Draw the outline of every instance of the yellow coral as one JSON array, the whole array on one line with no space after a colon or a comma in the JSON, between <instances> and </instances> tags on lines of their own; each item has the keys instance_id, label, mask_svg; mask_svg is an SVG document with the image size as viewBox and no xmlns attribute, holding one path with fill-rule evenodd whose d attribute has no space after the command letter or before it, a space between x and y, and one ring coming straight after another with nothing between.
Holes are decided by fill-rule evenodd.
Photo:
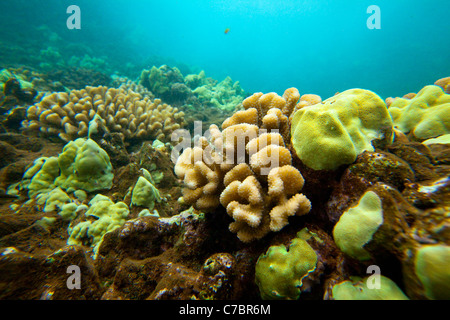
<instances>
[{"instance_id":1,"label":"yellow coral","mask_svg":"<svg viewBox=\"0 0 450 320\"><path fill-rule=\"evenodd\" d=\"M272 202L277 204L270 212L270 230L275 231L279 231L288 224L288 217L295 215L303 215L307 213L311 210L311 202L302 194L297 193L303 188L304 183L304 179L297 169L289 165L285 165L271 170L268 177L269 186L268 190L268 194Z\"/></svg>"},{"instance_id":2,"label":"yellow coral","mask_svg":"<svg viewBox=\"0 0 450 320\"><path fill-rule=\"evenodd\" d=\"M289 165L275 168L271 170L268 177L269 182L268 193L264 190L256 176L247 164L240 164L227 173L224 180L226 187L220 197L220 203L227 209L227 213L235 220L230 226L230 230L237 233L238 238L242 241L246 242L261 238L271 231L279 231L288 224L288 217L295 215L303 215L309 212L311 208L311 202L302 194L298 193L302 188L305 180L297 169Z\"/></svg>"},{"instance_id":3,"label":"yellow coral","mask_svg":"<svg viewBox=\"0 0 450 320\"><path fill-rule=\"evenodd\" d=\"M292 118L295 113L295 112L304 107L311 106L322 102L322 100L320 96L313 94L306 94L302 95L297 105L296 104L290 115L290 121L292 121Z\"/></svg>"},{"instance_id":4,"label":"yellow coral","mask_svg":"<svg viewBox=\"0 0 450 320\"><path fill-rule=\"evenodd\" d=\"M222 125L222 129L225 129L233 125L245 123L256 125L258 122L258 116L257 109L253 108L249 108L251 109L243 110L239 111L235 113L230 117L225 120Z\"/></svg>"},{"instance_id":5,"label":"yellow coral","mask_svg":"<svg viewBox=\"0 0 450 320\"><path fill-rule=\"evenodd\" d=\"M434 85L424 87L413 99L396 98L390 105L388 110L392 117L395 126L404 133L411 133L414 138L421 140L427 139L450 133L450 95L445 93L441 87Z\"/></svg>"},{"instance_id":6,"label":"yellow coral","mask_svg":"<svg viewBox=\"0 0 450 320\"><path fill-rule=\"evenodd\" d=\"M94 119L102 122L109 131L122 133L125 138L136 138L143 139L148 138L169 141L171 132L185 125L183 112L166 104L162 104L160 99L151 100L147 97L143 99L140 94L122 89L102 87L87 87L81 90L74 90L69 93L54 93L45 97L38 103L28 108L27 113L27 118L22 125L27 130L50 135L58 135L61 139L68 141L87 136L90 122Z\"/></svg>"},{"instance_id":7,"label":"yellow coral","mask_svg":"<svg viewBox=\"0 0 450 320\"><path fill-rule=\"evenodd\" d=\"M287 139L289 135L289 118L285 115L283 113L279 108L273 108L268 110L266 114L262 120L262 128L267 130L271 132L275 130L280 132L281 135Z\"/></svg>"},{"instance_id":8,"label":"yellow coral","mask_svg":"<svg viewBox=\"0 0 450 320\"><path fill-rule=\"evenodd\" d=\"M392 121L385 104L378 95L368 90L358 89L351 89L336 95L318 104L298 109L292 117L291 130L293 147L301 161L307 166L315 170L335 170L340 166L354 162L357 156L364 151L373 151L374 147L372 143L376 141L381 145L386 145L392 142L393 133L392 126Z\"/></svg>"},{"instance_id":9,"label":"yellow coral","mask_svg":"<svg viewBox=\"0 0 450 320\"><path fill-rule=\"evenodd\" d=\"M258 151L258 152L251 156L250 163L252 169L256 174L261 175L268 175L271 170L276 167L285 165L290 164L292 160L291 155L288 149L275 145L269 145Z\"/></svg>"},{"instance_id":10,"label":"yellow coral","mask_svg":"<svg viewBox=\"0 0 450 320\"><path fill-rule=\"evenodd\" d=\"M284 92L283 97L283 98L286 102L284 106L282 107L281 111L282 111L284 115L289 116L293 111L296 105L300 98L300 94L298 90L295 88L289 88Z\"/></svg>"},{"instance_id":11,"label":"yellow coral","mask_svg":"<svg viewBox=\"0 0 450 320\"><path fill-rule=\"evenodd\" d=\"M265 133L261 134L256 138L249 141L249 142L246 146L247 153L251 156L259 151L265 147L269 145L275 145L284 147L285 146L283 138L279 133Z\"/></svg>"},{"instance_id":12,"label":"yellow coral","mask_svg":"<svg viewBox=\"0 0 450 320\"><path fill-rule=\"evenodd\" d=\"M268 109L276 108L281 110L286 104L286 100L284 98L273 92L265 94L263 94L259 99L258 104L259 102L260 111L262 115L266 114L270 110Z\"/></svg>"},{"instance_id":13,"label":"yellow coral","mask_svg":"<svg viewBox=\"0 0 450 320\"><path fill-rule=\"evenodd\" d=\"M244 181L248 176L252 176L253 172L248 164L244 163L241 163L233 168L233 169L227 172L224 178L224 185L226 186L230 185L233 181Z\"/></svg>"},{"instance_id":14,"label":"yellow coral","mask_svg":"<svg viewBox=\"0 0 450 320\"><path fill-rule=\"evenodd\" d=\"M261 238L269 232L269 220L264 217L265 197L260 183L253 174L250 168L247 164L240 164L234 168L225 176L226 186L225 190L220 194L220 203L227 209L227 213L236 220L230 226L230 230L237 233L238 237L245 242Z\"/></svg>"},{"instance_id":15,"label":"yellow coral","mask_svg":"<svg viewBox=\"0 0 450 320\"><path fill-rule=\"evenodd\" d=\"M253 228L259 226L262 218L264 206L264 197L261 185L254 175L246 177L243 181L235 180L230 183L221 194L220 199L222 205L227 208L228 213L236 220L245 221ZM232 208L227 207L232 203ZM241 209L239 210L235 211L235 209ZM243 211L249 211L246 213Z\"/></svg>"},{"instance_id":16,"label":"yellow coral","mask_svg":"<svg viewBox=\"0 0 450 320\"><path fill-rule=\"evenodd\" d=\"M289 117L294 109L296 104L300 98L300 94L296 88L290 88L285 91L282 97L273 92L265 94L261 93L256 93L245 99L242 103L245 110L253 116L256 112L251 109L256 109L258 126L271 132L275 130L279 131L284 139L288 140L290 132L289 131ZM242 118L241 114L235 114L230 119L225 121L227 125L236 123L239 121L238 117ZM244 122L249 123L249 117L248 115ZM254 121L254 116L251 120Z\"/></svg>"},{"instance_id":17,"label":"yellow coral","mask_svg":"<svg viewBox=\"0 0 450 320\"><path fill-rule=\"evenodd\" d=\"M222 132L223 138L223 145L224 165L221 167L224 169L230 169L234 165L240 163L246 162L246 150L245 150L247 143L257 137L259 130L258 126L244 123L242 124L237 124L227 128Z\"/></svg>"},{"instance_id":18,"label":"yellow coral","mask_svg":"<svg viewBox=\"0 0 450 320\"><path fill-rule=\"evenodd\" d=\"M230 231L236 233L240 241L247 242L261 238L271 231L278 231L288 224L288 217L295 215L303 215L310 211L311 205L308 199L300 192L304 183L301 173L291 165L292 159L290 151L285 146L285 135L290 133L288 117L300 97L297 89L291 88L281 97L274 93L267 94L257 93L246 99L243 103L245 110L237 112L222 124L222 134L216 125L210 127L211 140L207 143L205 138L200 139L202 147L187 148L178 160L174 170L177 176L184 180L185 186L183 190L185 202L200 208L199 200L205 200L210 206L202 206L211 212L218 204L213 199L219 199L220 203L234 220L229 227ZM205 152L211 146L214 162L204 163Z\"/></svg>"},{"instance_id":19,"label":"yellow coral","mask_svg":"<svg viewBox=\"0 0 450 320\"><path fill-rule=\"evenodd\" d=\"M245 110L246 109L252 108L259 109L259 100L263 94L262 92L258 92L260 93L255 93L251 96L244 99L242 103Z\"/></svg>"},{"instance_id":20,"label":"yellow coral","mask_svg":"<svg viewBox=\"0 0 450 320\"><path fill-rule=\"evenodd\" d=\"M176 161L175 168L175 172L177 176L183 180L186 187L183 190L183 198L185 202L193 204L196 209L209 212L214 210L219 204L219 195L221 191L221 187L223 176L219 164L215 162L214 157L215 155L212 150L208 149L208 145L204 143L200 143L202 147L187 148ZM212 151L209 155L208 151Z\"/></svg>"},{"instance_id":21,"label":"yellow coral","mask_svg":"<svg viewBox=\"0 0 450 320\"><path fill-rule=\"evenodd\" d=\"M297 191L302 189L304 184L304 180L302 176L299 171L295 168L289 165L286 165L281 167L275 168L269 173L268 180L269 187L268 188L268 192L269 196L273 198L277 198L295 194Z\"/></svg>"}]
</instances>

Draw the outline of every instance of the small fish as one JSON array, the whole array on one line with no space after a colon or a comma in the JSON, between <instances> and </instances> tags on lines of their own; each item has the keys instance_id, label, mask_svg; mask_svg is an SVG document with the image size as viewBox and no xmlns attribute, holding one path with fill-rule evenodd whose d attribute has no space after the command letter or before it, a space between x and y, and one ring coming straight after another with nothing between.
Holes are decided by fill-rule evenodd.
<instances>
[{"instance_id":1,"label":"small fish","mask_svg":"<svg viewBox=\"0 0 450 320\"><path fill-rule=\"evenodd\" d=\"M226 28L224 32L224 34L228 34L230 32L230 28Z\"/></svg>"}]
</instances>

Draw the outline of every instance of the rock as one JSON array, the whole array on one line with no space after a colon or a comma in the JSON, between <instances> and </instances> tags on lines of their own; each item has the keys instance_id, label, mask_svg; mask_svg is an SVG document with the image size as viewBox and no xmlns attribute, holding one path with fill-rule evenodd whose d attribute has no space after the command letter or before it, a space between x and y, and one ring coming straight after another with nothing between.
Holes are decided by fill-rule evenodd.
<instances>
[{"instance_id":1,"label":"rock","mask_svg":"<svg viewBox=\"0 0 450 320\"><path fill-rule=\"evenodd\" d=\"M84 252L82 248L74 246L66 246L48 255L32 254L21 251L14 247L0 248L0 299L15 299L19 298L23 299L32 300L40 299L45 300L76 300L99 299L102 293L101 286L91 262ZM67 285L68 279L71 275L68 268L70 266L76 266L80 271L80 290L70 290ZM14 283L13 287L10 283Z\"/></svg>"},{"instance_id":2,"label":"rock","mask_svg":"<svg viewBox=\"0 0 450 320\"><path fill-rule=\"evenodd\" d=\"M15 148L8 143L1 141L0 142L0 154L2 155L0 158L0 168L2 168L6 166L16 160L17 156L18 156L16 151Z\"/></svg>"},{"instance_id":3,"label":"rock","mask_svg":"<svg viewBox=\"0 0 450 320\"><path fill-rule=\"evenodd\" d=\"M408 163L414 172L416 181L430 180L429 179L437 178L437 174L433 172L432 156L430 151L428 147L420 143L416 142L406 143L408 144L399 143L395 143L388 147L388 151L394 154Z\"/></svg>"},{"instance_id":4,"label":"rock","mask_svg":"<svg viewBox=\"0 0 450 320\"><path fill-rule=\"evenodd\" d=\"M0 170L0 189L6 190L8 186L12 185L12 184L20 181L21 180L26 168L29 164L27 160L18 160L18 161L11 163L5 167L1 169Z\"/></svg>"},{"instance_id":5,"label":"rock","mask_svg":"<svg viewBox=\"0 0 450 320\"><path fill-rule=\"evenodd\" d=\"M403 197L415 206L422 209L433 208L444 205L450 205L450 179L448 176L444 178L435 179L418 183L411 183L407 184L405 189L402 193Z\"/></svg>"},{"instance_id":6,"label":"rock","mask_svg":"<svg viewBox=\"0 0 450 320\"><path fill-rule=\"evenodd\" d=\"M415 181L414 173L409 164L400 158L388 152L379 151L377 152L365 152L358 156L357 161L346 169L343 174L338 185L334 189L328 202L326 209L329 220L335 224L344 210L352 203L358 200L367 189L378 182L382 182L400 190L404 188L405 183Z\"/></svg>"}]
</instances>

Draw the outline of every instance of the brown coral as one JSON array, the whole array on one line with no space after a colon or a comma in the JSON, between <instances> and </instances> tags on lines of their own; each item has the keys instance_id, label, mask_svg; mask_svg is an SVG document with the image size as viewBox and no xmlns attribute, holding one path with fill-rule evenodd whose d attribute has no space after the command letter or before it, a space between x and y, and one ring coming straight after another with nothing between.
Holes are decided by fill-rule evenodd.
<instances>
[{"instance_id":1,"label":"brown coral","mask_svg":"<svg viewBox=\"0 0 450 320\"><path fill-rule=\"evenodd\" d=\"M450 94L450 77L447 77L440 79L435 82L434 84L441 87L447 94Z\"/></svg>"},{"instance_id":2,"label":"brown coral","mask_svg":"<svg viewBox=\"0 0 450 320\"><path fill-rule=\"evenodd\" d=\"M126 138L170 140L170 133L184 125L183 112L166 104L161 104L161 100L144 98L139 94L134 92L100 86L101 87L87 87L81 90L74 90L69 93L54 93L45 97L38 103L28 108L27 113L27 120L22 124L25 129L49 135L58 135L61 139L68 141L80 137L88 136L89 124L95 117L100 118L102 123L112 132L119 132Z\"/></svg>"}]
</instances>

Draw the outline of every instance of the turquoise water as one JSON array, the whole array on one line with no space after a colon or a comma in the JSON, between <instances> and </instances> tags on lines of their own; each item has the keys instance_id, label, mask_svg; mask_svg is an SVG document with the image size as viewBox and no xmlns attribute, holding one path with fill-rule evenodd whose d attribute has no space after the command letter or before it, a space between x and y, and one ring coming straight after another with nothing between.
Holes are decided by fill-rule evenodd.
<instances>
[{"instance_id":1,"label":"turquoise water","mask_svg":"<svg viewBox=\"0 0 450 320\"><path fill-rule=\"evenodd\" d=\"M276 92L282 94L286 88L295 87L302 93L316 93L325 98L345 89L357 87L373 90L383 97L396 96L419 91L422 87L450 74L450 31L449 24L450 2L443 0L426 1L422 0L369 1L361 0L328 1L290 0L273 1L269 0L250 1L238 0L172 0L156 1L134 0L94 1L80 0L20 1L4 0L0 17L0 40L15 42L28 49L30 56L14 55L2 52L0 62L34 64L40 50L51 46L59 48L62 55L66 57L88 53L92 56L105 57L115 71L136 78L139 70L152 64L178 65L184 74L204 70L208 76L219 80L231 75L248 92ZM66 8L74 3L81 9L81 30L68 30ZM366 22L371 16L366 9L371 5L379 6L381 29L369 29Z\"/></svg>"}]
</instances>

